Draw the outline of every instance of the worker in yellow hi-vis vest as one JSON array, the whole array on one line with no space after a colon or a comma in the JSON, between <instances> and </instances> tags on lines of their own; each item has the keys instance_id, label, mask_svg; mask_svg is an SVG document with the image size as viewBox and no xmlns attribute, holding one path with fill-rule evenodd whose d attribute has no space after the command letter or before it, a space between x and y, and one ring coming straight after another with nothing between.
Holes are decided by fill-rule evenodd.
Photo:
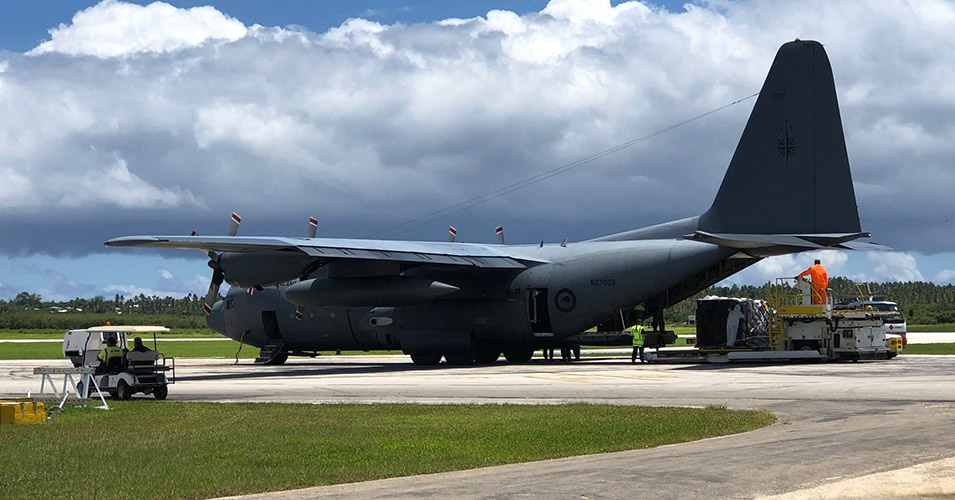
<instances>
[{"instance_id":1,"label":"worker in yellow hi-vis vest","mask_svg":"<svg viewBox=\"0 0 955 500\"><path fill-rule=\"evenodd\" d=\"M117 342L115 338L109 338L107 341L107 347L99 353L98 358L100 362L94 374L100 374L120 371L123 367L123 358L124 354L122 349L117 346Z\"/></svg>"},{"instance_id":2,"label":"worker in yellow hi-vis vest","mask_svg":"<svg viewBox=\"0 0 955 500\"><path fill-rule=\"evenodd\" d=\"M645 362L644 355L644 327L642 323L638 323L625 330L632 333L633 337L633 348L630 362L635 363L638 355L641 363Z\"/></svg>"}]
</instances>

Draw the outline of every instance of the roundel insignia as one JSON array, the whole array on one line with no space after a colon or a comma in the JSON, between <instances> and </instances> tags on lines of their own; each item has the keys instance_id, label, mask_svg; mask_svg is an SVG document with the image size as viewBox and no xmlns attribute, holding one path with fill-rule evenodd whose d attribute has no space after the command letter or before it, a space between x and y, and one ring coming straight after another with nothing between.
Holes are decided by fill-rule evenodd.
<instances>
[{"instance_id":1,"label":"roundel insignia","mask_svg":"<svg viewBox=\"0 0 955 500\"><path fill-rule=\"evenodd\" d=\"M575 295L569 288L564 288L557 292L554 298L555 307L561 312L568 313L572 311L576 306L577 300Z\"/></svg>"}]
</instances>

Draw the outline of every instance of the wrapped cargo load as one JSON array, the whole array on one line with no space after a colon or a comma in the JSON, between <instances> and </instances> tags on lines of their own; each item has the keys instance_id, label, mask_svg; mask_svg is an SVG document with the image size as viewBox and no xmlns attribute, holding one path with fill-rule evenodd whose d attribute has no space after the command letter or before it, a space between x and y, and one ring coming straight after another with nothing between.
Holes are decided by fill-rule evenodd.
<instances>
[{"instance_id":1,"label":"wrapped cargo load","mask_svg":"<svg viewBox=\"0 0 955 500\"><path fill-rule=\"evenodd\" d=\"M766 349L769 344L769 313L762 300L708 296L697 301L697 346L704 349L713 348Z\"/></svg>"}]
</instances>

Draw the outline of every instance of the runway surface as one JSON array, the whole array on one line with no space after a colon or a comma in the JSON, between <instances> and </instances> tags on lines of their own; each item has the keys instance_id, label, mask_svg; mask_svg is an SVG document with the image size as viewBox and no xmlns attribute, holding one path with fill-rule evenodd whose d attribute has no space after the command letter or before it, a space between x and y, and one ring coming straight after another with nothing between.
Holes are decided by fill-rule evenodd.
<instances>
[{"instance_id":1,"label":"runway surface","mask_svg":"<svg viewBox=\"0 0 955 500\"><path fill-rule=\"evenodd\" d=\"M733 365L675 364L631 365L628 358L599 358L570 363L535 361L525 365L418 369L403 356L330 356L273 367L218 360L190 360L177 362L177 383L170 387L169 400L214 401L496 403L543 403L586 402L620 404L695 406L722 405L732 408L763 408L780 415L779 424L749 433L658 448L274 493L252 498L590 498L757 498L776 495L780 498L955 498L955 356L906 355L893 360L827 364ZM0 366L0 396L39 390L39 377L32 375L32 367L51 362L1 361Z\"/></svg>"},{"instance_id":2,"label":"runway surface","mask_svg":"<svg viewBox=\"0 0 955 500\"><path fill-rule=\"evenodd\" d=\"M955 332L907 332L907 342L913 344L936 343L955 343ZM5 343L62 343L62 339L55 339L0 339L0 344ZM159 340L163 342L170 341L196 341L200 342L219 341L231 341L232 339L224 337L202 338L179 338L171 337L169 338L162 338Z\"/></svg>"}]
</instances>

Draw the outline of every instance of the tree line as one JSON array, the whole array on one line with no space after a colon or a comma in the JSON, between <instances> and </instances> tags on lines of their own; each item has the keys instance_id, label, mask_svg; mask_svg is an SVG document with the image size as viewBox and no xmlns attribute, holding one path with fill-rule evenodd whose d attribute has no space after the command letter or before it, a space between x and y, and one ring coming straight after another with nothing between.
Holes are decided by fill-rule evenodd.
<instances>
[{"instance_id":1,"label":"tree line","mask_svg":"<svg viewBox=\"0 0 955 500\"><path fill-rule=\"evenodd\" d=\"M77 329L106 323L136 325L156 324L173 328L206 328L202 305L203 298L193 294L180 298L138 295L128 298L118 293L111 299L100 296L89 298L75 298L68 301L45 301L40 295L22 292L8 301L0 300L0 329Z\"/></svg>"},{"instance_id":2,"label":"tree line","mask_svg":"<svg viewBox=\"0 0 955 500\"><path fill-rule=\"evenodd\" d=\"M106 320L114 324L158 324L173 328L206 328L202 307L203 297L193 294L180 298L138 295L130 298L117 293L111 300L100 295L90 298L75 298L65 302L45 301L40 295L22 292L11 300L0 300L0 329L74 329L105 324ZM859 285L844 277L830 278L829 286L834 297L857 297L868 292L898 303L910 324L932 324L955 323L955 285L938 285L927 282L890 282ZM667 309L666 320L671 323L685 323L689 315L695 314L697 300L707 295L767 299L767 286L734 285L729 287L710 287L688 299Z\"/></svg>"}]
</instances>

